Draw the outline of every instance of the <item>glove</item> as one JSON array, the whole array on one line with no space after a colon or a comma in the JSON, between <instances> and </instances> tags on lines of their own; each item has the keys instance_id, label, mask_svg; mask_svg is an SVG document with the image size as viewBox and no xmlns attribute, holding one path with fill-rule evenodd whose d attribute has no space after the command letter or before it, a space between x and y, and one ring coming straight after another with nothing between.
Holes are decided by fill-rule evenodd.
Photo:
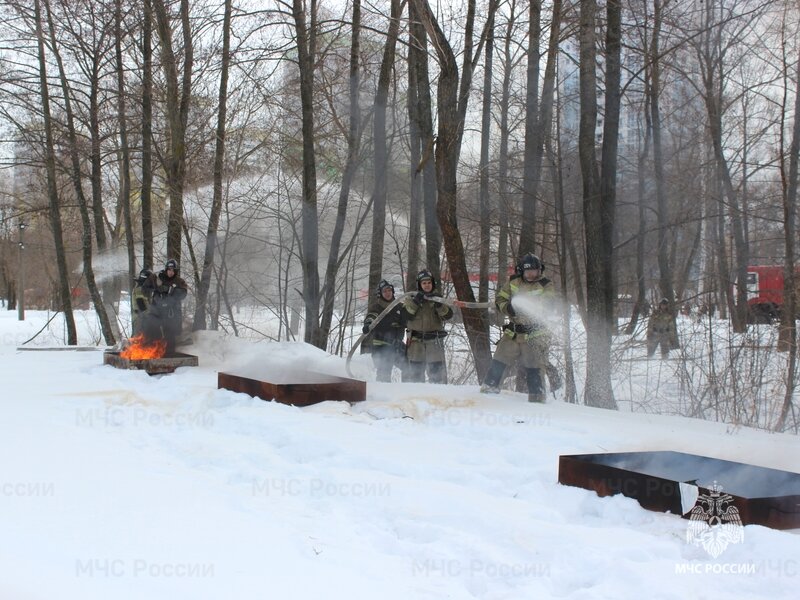
<instances>
[{"instance_id":1,"label":"glove","mask_svg":"<svg viewBox=\"0 0 800 600\"><path fill-rule=\"evenodd\" d=\"M136 298L135 302L137 307L139 311L145 311L147 308L146 304L143 298Z\"/></svg>"},{"instance_id":2,"label":"glove","mask_svg":"<svg viewBox=\"0 0 800 600\"><path fill-rule=\"evenodd\" d=\"M413 302L418 305L421 305L424 301L425 303L426 299L425 294L421 291L420 290L413 298Z\"/></svg>"},{"instance_id":3,"label":"glove","mask_svg":"<svg viewBox=\"0 0 800 600\"><path fill-rule=\"evenodd\" d=\"M509 316L512 317L516 316L516 312L511 303L512 302L509 302L506 309Z\"/></svg>"},{"instance_id":4,"label":"glove","mask_svg":"<svg viewBox=\"0 0 800 600\"><path fill-rule=\"evenodd\" d=\"M370 324L370 322L368 322L364 324L362 328L362 333L365 334L369 332Z\"/></svg>"}]
</instances>

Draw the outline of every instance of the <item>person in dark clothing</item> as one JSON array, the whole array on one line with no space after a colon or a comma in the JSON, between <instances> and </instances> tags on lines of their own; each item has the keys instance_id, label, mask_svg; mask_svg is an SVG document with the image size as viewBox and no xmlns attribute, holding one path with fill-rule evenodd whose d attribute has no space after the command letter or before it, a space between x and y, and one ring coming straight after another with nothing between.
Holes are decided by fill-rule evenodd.
<instances>
[{"instance_id":1,"label":"person in dark clothing","mask_svg":"<svg viewBox=\"0 0 800 600\"><path fill-rule=\"evenodd\" d=\"M175 353L176 341L182 330L182 301L187 296L188 290L186 282L179 274L179 266L176 259L168 259L165 264L164 270L150 276L142 286L144 292L150 294L152 299L148 310L142 324L142 331L149 342L163 338L166 342L166 354L170 355Z\"/></svg>"},{"instance_id":2,"label":"person in dark clothing","mask_svg":"<svg viewBox=\"0 0 800 600\"><path fill-rule=\"evenodd\" d=\"M447 384L447 375L444 348L444 339L447 334L444 328L444 322L452 318L454 312L450 306L433 300L440 297L440 293L436 288L436 283L431 273L427 269L419 272L416 279L418 291L416 295L405 300L403 305L407 320L406 326L410 333L410 337L407 348L407 375L403 381L424 382L426 373L430 382Z\"/></svg>"},{"instance_id":3,"label":"person in dark clothing","mask_svg":"<svg viewBox=\"0 0 800 600\"><path fill-rule=\"evenodd\" d=\"M397 366L402 370L405 357L404 337L405 329L405 314L402 307L399 303L394 309L376 324L368 340L370 350L377 373L376 377L378 381L385 382L391 381L393 367ZM395 300L395 289L387 280L381 280L377 288L376 296L369 305L362 331L367 334L374 320Z\"/></svg>"},{"instance_id":4,"label":"person in dark clothing","mask_svg":"<svg viewBox=\"0 0 800 600\"><path fill-rule=\"evenodd\" d=\"M131 317L132 333L134 336L141 333L141 328L142 318L144 314L148 309L151 301L151 296L143 290L143 285L152 274L152 271L148 269L142 269L137 277L134 281L134 286L131 296Z\"/></svg>"}]
</instances>

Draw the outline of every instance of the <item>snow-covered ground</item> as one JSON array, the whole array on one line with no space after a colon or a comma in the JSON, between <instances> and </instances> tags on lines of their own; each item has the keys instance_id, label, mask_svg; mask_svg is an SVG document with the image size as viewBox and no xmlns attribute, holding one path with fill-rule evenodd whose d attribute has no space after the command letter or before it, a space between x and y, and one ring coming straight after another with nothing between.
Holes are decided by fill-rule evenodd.
<instances>
[{"instance_id":1,"label":"snow-covered ground","mask_svg":"<svg viewBox=\"0 0 800 600\"><path fill-rule=\"evenodd\" d=\"M607 498L558 484L558 455L639 450L677 450L800 472L800 437L674 416L597 410L550 400L547 405L530 405L522 394L480 395L476 387L368 383L366 402L353 405L332 402L301 409L217 389L217 371L254 374L261 370L309 368L344 374L343 361L300 343L260 343L205 333L191 348L201 366L158 377L102 366L101 351L16 350L45 324L46 313L29 312L25 323L16 322L16 313L1 311L0 320L0 600L268 598L416 599L661 598L797 598L800 587L800 534L747 525L742 539L714 559L705 547L687 542L688 520L644 510L635 501L620 496ZM33 346L57 345L64 336L57 318ZM83 344L97 338L90 317L80 318Z\"/></svg>"}]
</instances>

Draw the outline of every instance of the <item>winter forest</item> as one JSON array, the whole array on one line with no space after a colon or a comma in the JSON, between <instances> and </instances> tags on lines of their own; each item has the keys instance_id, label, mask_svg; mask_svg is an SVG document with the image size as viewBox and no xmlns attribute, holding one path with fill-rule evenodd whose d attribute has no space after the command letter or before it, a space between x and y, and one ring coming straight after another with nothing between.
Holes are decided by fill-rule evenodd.
<instances>
[{"instance_id":1,"label":"winter forest","mask_svg":"<svg viewBox=\"0 0 800 600\"><path fill-rule=\"evenodd\" d=\"M522 253L540 256L564 303L552 360L563 376L565 401L612 409L653 399L642 411L665 412L797 433L798 427L795 266L800 128L800 2L796 0L388 0L384 2L295 0L1 0L0 13L0 294L8 310L53 310L64 317L67 344L77 344L74 310L93 309L99 324L99 343L114 345L129 333L118 316L140 268L160 269L167 258L176 258L191 289L183 310L192 330L218 329L237 336L305 342L333 354L345 355L359 336L367 302L382 278L404 291L415 290L417 271L428 268L441 283L444 296L467 302L492 302ZM447 341L451 383L477 383L486 374L501 322L493 310L463 308ZM660 404L650 381L630 383L631 362L648 360L641 340L648 313L665 297L679 325L680 343L669 363L669 398L680 398L680 406ZM774 265L783 276L783 305L765 316L748 305L748 266ZM249 318L257 308L278 326L267 331Z\"/></svg>"}]
</instances>

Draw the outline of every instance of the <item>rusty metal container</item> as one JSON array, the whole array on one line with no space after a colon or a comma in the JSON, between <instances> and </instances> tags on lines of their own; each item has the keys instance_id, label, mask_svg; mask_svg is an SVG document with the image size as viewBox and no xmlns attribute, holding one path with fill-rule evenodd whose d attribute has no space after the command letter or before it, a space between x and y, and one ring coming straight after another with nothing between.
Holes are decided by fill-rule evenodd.
<instances>
[{"instance_id":1,"label":"rusty metal container","mask_svg":"<svg viewBox=\"0 0 800 600\"><path fill-rule=\"evenodd\" d=\"M177 353L159 358L144 359L138 360L127 359L120 356L120 352L112 351L104 352L103 364L113 366L120 369L143 370L151 375L173 373L178 367L193 366L198 366L199 362L197 356L183 353Z\"/></svg>"},{"instance_id":2,"label":"rusty metal container","mask_svg":"<svg viewBox=\"0 0 800 600\"><path fill-rule=\"evenodd\" d=\"M669 451L656 451L578 455L563 455L559 457L559 483L595 491L600 496L620 494L637 500L642 507L651 510L681 515L687 518L693 506L687 504L687 490L694 488L707 495L715 483L731 497L744 525L757 524L776 529L789 529L800 528L800 474L708 457Z\"/></svg>"},{"instance_id":3,"label":"rusty metal container","mask_svg":"<svg viewBox=\"0 0 800 600\"><path fill-rule=\"evenodd\" d=\"M335 401L359 402L366 400L366 382L312 371L303 371L302 373L288 374L279 374L271 373L268 381L222 372L218 373L218 388L243 393L269 401L275 400L281 403L298 406L306 406L330 400Z\"/></svg>"}]
</instances>

